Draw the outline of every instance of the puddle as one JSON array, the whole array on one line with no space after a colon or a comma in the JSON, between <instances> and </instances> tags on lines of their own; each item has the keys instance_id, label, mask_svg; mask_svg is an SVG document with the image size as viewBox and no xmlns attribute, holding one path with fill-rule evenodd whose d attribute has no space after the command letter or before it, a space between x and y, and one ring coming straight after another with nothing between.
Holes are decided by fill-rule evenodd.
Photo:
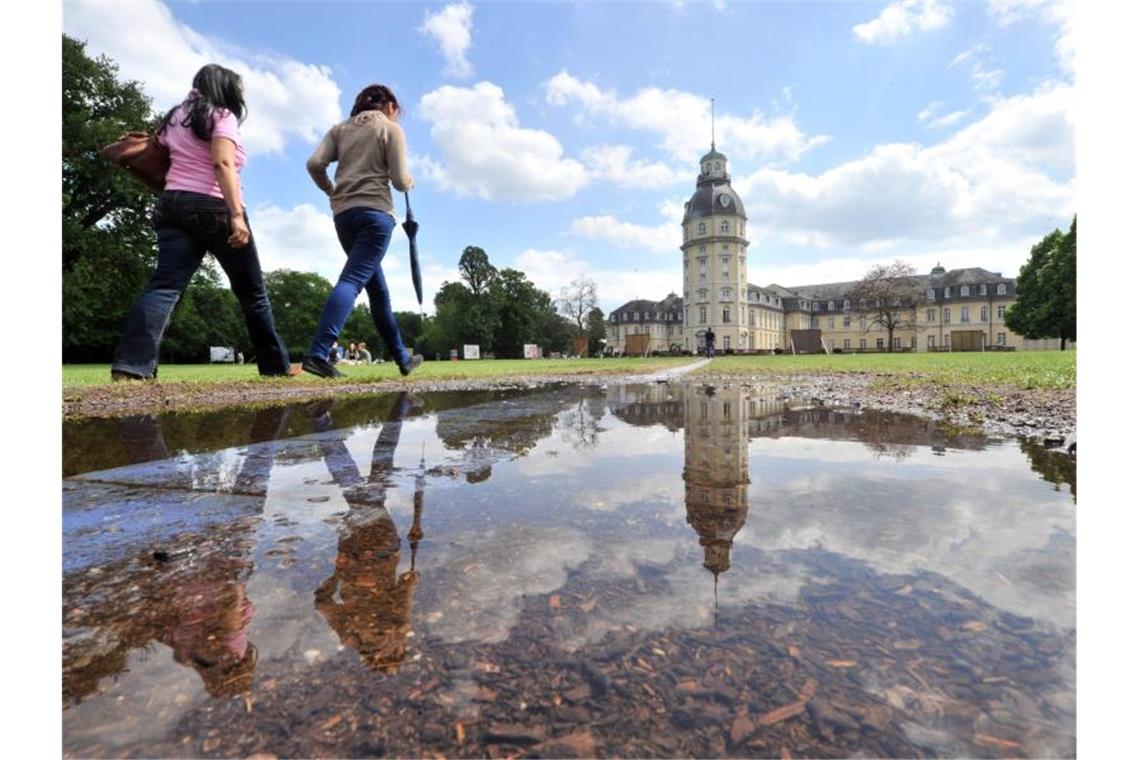
<instances>
[{"instance_id":1,"label":"puddle","mask_svg":"<svg viewBox=\"0 0 1140 760\"><path fill-rule=\"evenodd\" d=\"M1069 459L1016 442L950 434L916 417L799 405L760 389L656 384L368 397L213 414L93 422L64 426L63 732L65 756L354 756L442 754L448 756L1072 756L1075 752L1075 467Z\"/></svg>"}]
</instances>

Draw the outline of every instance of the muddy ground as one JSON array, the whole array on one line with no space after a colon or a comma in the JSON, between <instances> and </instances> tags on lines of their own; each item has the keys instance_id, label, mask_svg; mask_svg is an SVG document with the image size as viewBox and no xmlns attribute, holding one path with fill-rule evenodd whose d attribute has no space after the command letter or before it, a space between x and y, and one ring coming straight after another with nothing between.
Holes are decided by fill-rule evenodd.
<instances>
[{"instance_id":1,"label":"muddy ground","mask_svg":"<svg viewBox=\"0 0 1140 760\"><path fill-rule=\"evenodd\" d=\"M276 403L353 394L380 393L411 389L417 392L471 390L563 383L611 385L629 382L692 382L721 385L742 384L761 392L774 392L789 399L825 405L852 406L916 414L942 421L951 426L982 431L988 435L1025 437L1056 446L1076 431L1076 390L1030 390L989 385L929 383L920 385L900 383L873 373L790 377L669 373L660 375L520 376L491 379L410 382L401 380L351 384L322 384L281 380L229 384L131 383L64 389L62 408L64 419L198 411L236 405Z\"/></svg>"}]
</instances>

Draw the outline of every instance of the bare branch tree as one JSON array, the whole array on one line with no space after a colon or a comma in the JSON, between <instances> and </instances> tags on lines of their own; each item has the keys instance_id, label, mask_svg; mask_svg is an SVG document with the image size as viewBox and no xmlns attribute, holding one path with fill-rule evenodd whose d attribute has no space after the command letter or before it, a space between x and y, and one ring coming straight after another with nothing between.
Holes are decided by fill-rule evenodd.
<instances>
[{"instance_id":1,"label":"bare branch tree","mask_svg":"<svg viewBox=\"0 0 1140 760\"><path fill-rule=\"evenodd\" d=\"M918 283L912 266L900 260L888 265L874 265L849 293L851 299L860 312L867 314L870 324L879 326L888 332L888 351L894 351L894 332L913 326L914 306Z\"/></svg>"},{"instance_id":2,"label":"bare branch tree","mask_svg":"<svg viewBox=\"0 0 1140 760\"><path fill-rule=\"evenodd\" d=\"M560 312L577 325L577 334L582 335L586 333L589 312L597 306L597 286L593 280L585 276L579 276L561 289L557 302Z\"/></svg>"}]
</instances>

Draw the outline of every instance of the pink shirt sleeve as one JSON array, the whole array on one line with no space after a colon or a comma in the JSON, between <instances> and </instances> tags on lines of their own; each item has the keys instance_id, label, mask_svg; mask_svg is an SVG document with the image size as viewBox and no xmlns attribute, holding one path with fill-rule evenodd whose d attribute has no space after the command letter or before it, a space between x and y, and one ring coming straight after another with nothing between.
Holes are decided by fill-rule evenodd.
<instances>
[{"instance_id":1,"label":"pink shirt sleeve","mask_svg":"<svg viewBox=\"0 0 1140 760\"><path fill-rule=\"evenodd\" d=\"M231 139L237 147L243 147L238 130L238 121L235 115L227 109L218 109L214 114L214 129L212 135L214 137L223 137Z\"/></svg>"}]
</instances>

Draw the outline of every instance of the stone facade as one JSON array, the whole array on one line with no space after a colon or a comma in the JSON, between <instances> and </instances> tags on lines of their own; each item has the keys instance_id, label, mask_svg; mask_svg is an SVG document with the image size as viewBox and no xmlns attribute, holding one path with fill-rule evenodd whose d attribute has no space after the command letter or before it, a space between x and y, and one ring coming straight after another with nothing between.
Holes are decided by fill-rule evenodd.
<instances>
[{"instance_id":1,"label":"stone facade","mask_svg":"<svg viewBox=\"0 0 1140 760\"><path fill-rule=\"evenodd\" d=\"M764 287L748 283L747 220L743 202L731 187L726 156L714 148L701 159L696 191L685 205L682 232L683 297L671 292L663 301L632 300L610 313L607 322L607 345L612 352L627 353L627 346L646 352L696 353L704 344L706 330L713 330L717 350L743 353L818 350L852 352L888 350L893 337L893 350L932 351L1060 348L1060 340L1027 341L1004 326L1004 313L1015 300L1015 280L981 268L945 269L938 265L929 274L915 276L915 288L893 336L876 324L873 305L856 302L850 297L856 281L785 287L774 283ZM630 335L649 337L630 341Z\"/></svg>"}]
</instances>

